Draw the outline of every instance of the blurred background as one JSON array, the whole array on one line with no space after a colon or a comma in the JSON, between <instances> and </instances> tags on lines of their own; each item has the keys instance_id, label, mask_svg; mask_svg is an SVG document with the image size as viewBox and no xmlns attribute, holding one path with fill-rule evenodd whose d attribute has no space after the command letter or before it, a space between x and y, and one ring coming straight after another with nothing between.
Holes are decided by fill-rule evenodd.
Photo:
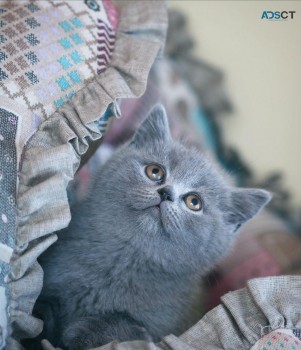
<instances>
[{"instance_id":1,"label":"blurred background","mask_svg":"<svg viewBox=\"0 0 301 350\"><path fill-rule=\"evenodd\" d=\"M169 8L177 10L186 15L187 25L193 38L195 55L217 67L224 73L226 89L233 105L231 116L220 119L226 143L239 148L241 154L248 163L255 170L258 177L263 177L275 170L279 170L283 175L283 182L290 191L292 200L296 205L301 204L301 136L301 39L300 35L301 25L301 1L191 1L169 1ZM276 11L296 11L294 19L285 21L266 21L261 19L262 12L267 10Z\"/></svg>"},{"instance_id":2,"label":"blurred background","mask_svg":"<svg viewBox=\"0 0 301 350\"><path fill-rule=\"evenodd\" d=\"M227 172L231 181L238 186L265 188L273 193L273 199L266 209L244 226L229 256L218 264L204 280L206 294L199 299L203 301L203 312L218 304L222 295L229 291L244 287L248 280L256 277L289 274L301 274L301 166L300 160L301 142L300 94L301 88L301 2L293 1L191 1L170 0L168 4L169 12L169 27L164 51L152 68L145 93L139 99L125 100L120 105L122 118L114 120L101 146L87 164L82 167L72 185L74 201L82 200L87 192L90 175L110 157L118 146L129 139L155 103L161 102L165 105L174 138L183 137L196 146ZM294 18L281 21L269 21L261 19L263 11L295 11Z\"/></svg>"}]
</instances>

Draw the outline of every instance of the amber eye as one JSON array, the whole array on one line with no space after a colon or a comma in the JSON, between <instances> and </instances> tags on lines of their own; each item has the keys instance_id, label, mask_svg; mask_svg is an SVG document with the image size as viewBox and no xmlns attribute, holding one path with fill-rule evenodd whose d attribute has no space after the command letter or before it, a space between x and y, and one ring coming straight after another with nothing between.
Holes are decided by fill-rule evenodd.
<instances>
[{"instance_id":1,"label":"amber eye","mask_svg":"<svg viewBox=\"0 0 301 350\"><path fill-rule=\"evenodd\" d=\"M197 195L193 194L190 194L185 197L184 198L185 203L188 208L194 211L200 211L202 208L202 201Z\"/></svg>"},{"instance_id":2,"label":"amber eye","mask_svg":"<svg viewBox=\"0 0 301 350\"><path fill-rule=\"evenodd\" d=\"M149 179L150 179L155 182L160 182L164 179L165 173L163 169L159 165L155 164L151 164L145 168L145 172Z\"/></svg>"}]
</instances>

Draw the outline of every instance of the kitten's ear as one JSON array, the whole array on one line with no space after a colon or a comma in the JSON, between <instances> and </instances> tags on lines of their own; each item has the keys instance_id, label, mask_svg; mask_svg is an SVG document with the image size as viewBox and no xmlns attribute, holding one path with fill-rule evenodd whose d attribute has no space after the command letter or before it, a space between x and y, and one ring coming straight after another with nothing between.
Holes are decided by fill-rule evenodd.
<instances>
[{"instance_id":1,"label":"kitten's ear","mask_svg":"<svg viewBox=\"0 0 301 350\"><path fill-rule=\"evenodd\" d=\"M232 191L231 196L231 206L230 211L227 215L227 219L229 223L235 226L235 230L239 228L243 224L257 214L271 199L271 194L267 191L260 189L249 189L245 188L239 189L239 188Z\"/></svg>"},{"instance_id":2,"label":"kitten's ear","mask_svg":"<svg viewBox=\"0 0 301 350\"><path fill-rule=\"evenodd\" d=\"M164 107L161 105L156 105L151 111L147 118L143 122L138 129L131 140L131 144L133 144L140 147L149 142L153 143L160 141L166 142L171 138L169 126L167 116Z\"/></svg>"}]
</instances>

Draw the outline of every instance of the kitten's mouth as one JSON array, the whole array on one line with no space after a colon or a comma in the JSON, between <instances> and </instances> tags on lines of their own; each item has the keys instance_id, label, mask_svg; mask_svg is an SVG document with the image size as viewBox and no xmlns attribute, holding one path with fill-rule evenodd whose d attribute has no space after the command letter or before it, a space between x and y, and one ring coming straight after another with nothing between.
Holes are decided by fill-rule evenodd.
<instances>
[{"instance_id":1,"label":"kitten's mouth","mask_svg":"<svg viewBox=\"0 0 301 350\"><path fill-rule=\"evenodd\" d=\"M162 232L165 232L164 218L165 216L164 211L161 205L162 205L162 202L160 202L160 203L150 207L149 208L151 215L153 218L160 226L163 230Z\"/></svg>"},{"instance_id":2,"label":"kitten's mouth","mask_svg":"<svg viewBox=\"0 0 301 350\"><path fill-rule=\"evenodd\" d=\"M156 205L151 207L152 209L153 218L157 221L158 220L159 220L161 225L162 225L162 214L160 204L158 204Z\"/></svg>"},{"instance_id":3,"label":"kitten's mouth","mask_svg":"<svg viewBox=\"0 0 301 350\"><path fill-rule=\"evenodd\" d=\"M156 213L160 213L161 211L161 209L160 204L156 204L158 205L155 205L151 207Z\"/></svg>"},{"instance_id":4,"label":"kitten's mouth","mask_svg":"<svg viewBox=\"0 0 301 350\"><path fill-rule=\"evenodd\" d=\"M154 206L154 208L158 208L156 209L160 211L161 210L161 206L162 202L160 202L160 203Z\"/></svg>"},{"instance_id":5,"label":"kitten's mouth","mask_svg":"<svg viewBox=\"0 0 301 350\"><path fill-rule=\"evenodd\" d=\"M156 220L160 218L161 219L162 210L161 206L162 202L161 202L157 204L149 207L148 209L149 209L153 216Z\"/></svg>"}]
</instances>

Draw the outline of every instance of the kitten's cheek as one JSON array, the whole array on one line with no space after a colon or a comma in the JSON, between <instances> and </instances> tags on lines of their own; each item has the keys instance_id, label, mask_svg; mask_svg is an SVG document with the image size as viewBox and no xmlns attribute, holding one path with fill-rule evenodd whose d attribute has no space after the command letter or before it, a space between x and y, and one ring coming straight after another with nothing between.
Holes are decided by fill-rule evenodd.
<instances>
[{"instance_id":1,"label":"kitten's cheek","mask_svg":"<svg viewBox=\"0 0 301 350\"><path fill-rule=\"evenodd\" d=\"M136 191L132 191L134 192L128 193L125 197L125 205L126 205L131 208L137 210L143 210L149 208L154 207L160 204L161 199L160 198L158 194L157 196L152 193L142 192Z\"/></svg>"}]
</instances>

